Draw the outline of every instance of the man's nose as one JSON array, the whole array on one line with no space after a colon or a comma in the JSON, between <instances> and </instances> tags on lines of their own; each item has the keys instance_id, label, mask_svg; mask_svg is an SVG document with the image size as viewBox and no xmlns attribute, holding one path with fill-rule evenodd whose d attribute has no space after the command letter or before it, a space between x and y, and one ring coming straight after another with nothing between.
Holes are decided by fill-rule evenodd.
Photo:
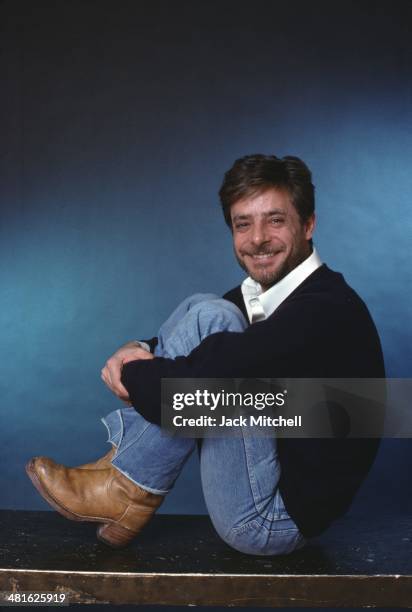
<instances>
[{"instance_id":1,"label":"man's nose","mask_svg":"<svg viewBox=\"0 0 412 612\"><path fill-rule=\"evenodd\" d=\"M264 224L255 224L251 238L253 243L257 246L261 245L266 242L270 240L270 237Z\"/></svg>"}]
</instances>

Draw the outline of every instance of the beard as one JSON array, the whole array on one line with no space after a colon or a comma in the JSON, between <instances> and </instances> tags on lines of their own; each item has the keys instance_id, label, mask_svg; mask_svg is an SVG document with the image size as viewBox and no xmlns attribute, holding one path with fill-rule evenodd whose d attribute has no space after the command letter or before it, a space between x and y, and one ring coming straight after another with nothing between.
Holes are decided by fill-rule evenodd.
<instances>
[{"instance_id":1,"label":"beard","mask_svg":"<svg viewBox=\"0 0 412 612\"><path fill-rule=\"evenodd\" d=\"M259 268L259 265L253 267L248 267L243 259L235 252L235 256L240 266L254 281L258 283L266 290L281 280L307 257L305 255L291 254L284 259L279 265L274 268L263 264ZM257 251L253 253L247 253L247 255L263 255L268 253L264 251Z\"/></svg>"}]
</instances>

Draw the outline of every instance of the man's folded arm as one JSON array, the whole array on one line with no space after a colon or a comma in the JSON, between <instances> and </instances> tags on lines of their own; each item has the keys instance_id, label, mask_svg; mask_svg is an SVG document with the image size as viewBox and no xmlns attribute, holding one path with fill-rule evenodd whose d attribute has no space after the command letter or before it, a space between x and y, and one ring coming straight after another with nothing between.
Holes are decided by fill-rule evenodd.
<instances>
[{"instance_id":1,"label":"man's folded arm","mask_svg":"<svg viewBox=\"0 0 412 612\"><path fill-rule=\"evenodd\" d=\"M158 357L150 361L151 367L147 367L148 361L133 361L124 365L121 379L129 394L130 400L135 409L147 420L160 425L161 383L162 378L208 378L233 376L234 369L229 368L230 374L225 374L226 369L222 366L221 359L216 358L211 364L210 357L218 354L222 351L232 350L233 345L237 344L237 339L233 336L241 336L241 333L221 332L208 337L186 357L178 357L174 359ZM230 336L229 342L225 336Z\"/></svg>"},{"instance_id":2,"label":"man's folded arm","mask_svg":"<svg viewBox=\"0 0 412 612\"><path fill-rule=\"evenodd\" d=\"M124 365L121 380L128 392L132 405L148 421L160 424L161 412L161 378L206 378L263 377L290 376L290 365L296 371L296 356L304 352L304 346L319 340L322 335L321 327L326 324L325 319L320 312L319 304L313 304L310 300L298 299L290 301L287 307L279 311L277 315L265 321L252 325L243 332L219 332L206 337L188 356L171 359L159 357L149 361L133 361ZM305 316L299 316L304 308Z\"/></svg>"}]
</instances>

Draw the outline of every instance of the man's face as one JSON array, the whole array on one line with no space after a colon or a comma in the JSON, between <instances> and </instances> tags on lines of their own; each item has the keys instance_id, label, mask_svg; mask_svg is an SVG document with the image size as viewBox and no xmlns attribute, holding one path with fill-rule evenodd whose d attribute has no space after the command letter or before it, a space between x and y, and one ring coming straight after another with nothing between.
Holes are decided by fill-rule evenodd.
<instances>
[{"instance_id":1,"label":"man's face","mask_svg":"<svg viewBox=\"0 0 412 612\"><path fill-rule=\"evenodd\" d=\"M240 265L254 280L261 284L263 292L285 276L310 255L311 248L307 241L312 237L314 226L314 215L303 224L287 192L273 188L236 202L230 207L235 255Z\"/></svg>"}]
</instances>

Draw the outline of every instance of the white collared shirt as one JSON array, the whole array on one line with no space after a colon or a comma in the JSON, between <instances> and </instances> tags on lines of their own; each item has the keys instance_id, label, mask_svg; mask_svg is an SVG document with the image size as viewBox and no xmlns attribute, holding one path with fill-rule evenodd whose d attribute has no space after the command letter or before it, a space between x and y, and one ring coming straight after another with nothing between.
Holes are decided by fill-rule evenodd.
<instances>
[{"instance_id":1,"label":"white collared shirt","mask_svg":"<svg viewBox=\"0 0 412 612\"><path fill-rule=\"evenodd\" d=\"M315 248L311 255L278 282L264 292L260 284L249 277L244 280L241 286L241 289L250 323L263 320L269 317L288 296L311 274L323 264Z\"/></svg>"}]
</instances>

